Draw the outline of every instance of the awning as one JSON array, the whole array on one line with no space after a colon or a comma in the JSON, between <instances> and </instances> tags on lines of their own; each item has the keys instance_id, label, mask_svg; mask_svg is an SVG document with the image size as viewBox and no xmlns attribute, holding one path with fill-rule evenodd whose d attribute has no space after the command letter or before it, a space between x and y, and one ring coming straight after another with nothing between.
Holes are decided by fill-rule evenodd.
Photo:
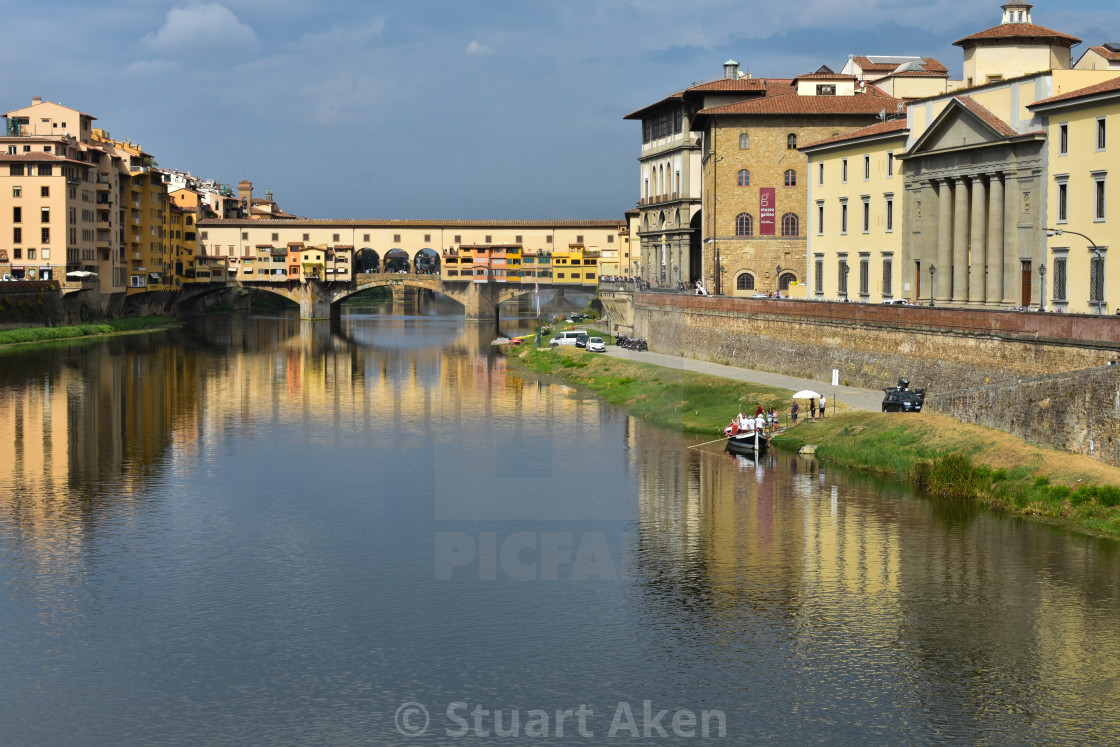
<instances>
[{"instance_id":1,"label":"awning","mask_svg":"<svg viewBox=\"0 0 1120 747\"><path fill-rule=\"evenodd\" d=\"M66 272L66 277L71 278L79 278L98 277L97 273L89 271L79 270L74 271Z\"/></svg>"},{"instance_id":2,"label":"awning","mask_svg":"<svg viewBox=\"0 0 1120 747\"><path fill-rule=\"evenodd\" d=\"M161 278L159 273L149 273L149 282L153 282L157 283L161 282Z\"/></svg>"}]
</instances>

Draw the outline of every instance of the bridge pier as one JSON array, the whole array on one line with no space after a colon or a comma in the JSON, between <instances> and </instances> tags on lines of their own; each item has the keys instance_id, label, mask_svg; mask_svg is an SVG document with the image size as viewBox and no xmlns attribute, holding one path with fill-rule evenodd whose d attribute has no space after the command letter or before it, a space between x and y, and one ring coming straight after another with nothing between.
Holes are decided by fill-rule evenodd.
<instances>
[{"instance_id":1,"label":"bridge pier","mask_svg":"<svg viewBox=\"0 0 1120 747\"><path fill-rule=\"evenodd\" d=\"M462 293L453 296L463 304L466 319L473 320L497 320L500 289L496 284L470 283Z\"/></svg>"},{"instance_id":2,"label":"bridge pier","mask_svg":"<svg viewBox=\"0 0 1120 747\"><path fill-rule=\"evenodd\" d=\"M340 304L333 303L333 295L328 287L316 280L311 280L300 285L292 294L298 302L300 307L300 316L302 320L332 320L340 318L341 312Z\"/></svg>"}]
</instances>

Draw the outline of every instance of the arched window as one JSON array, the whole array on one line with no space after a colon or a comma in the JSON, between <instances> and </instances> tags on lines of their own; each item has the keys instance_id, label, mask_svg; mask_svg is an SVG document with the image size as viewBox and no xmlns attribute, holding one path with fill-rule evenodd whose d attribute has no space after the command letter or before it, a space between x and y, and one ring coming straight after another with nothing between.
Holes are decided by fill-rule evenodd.
<instances>
[{"instance_id":1,"label":"arched window","mask_svg":"<svg viewBox=\"0 0 1120 747\"><path fill-rule=\"evenodd\" d=\"M797 149L797 135L793 133L787 134L787 149Z\"/></svg>"},{"instance_id":2,"label":"arched window","mask_svg":"<svg viewBox=\"0 0 1120 747\"><path fill-rule=\"evenodd\" d=\"M736 236L753 236L753 217L748 213L741 213L736 218Z\"/></svg>"},{"instance_id":3,"label":"arched window","mask_svg":"<svg viewBox=\"0 0 1120 747\"><path fill-rule=\"evenodd\" d=\"M740 134L739 139L739 148L743 150L749 149L749 134L744 132Z\"/></svg>"},{"instance_id":4,"label":"arched window","mask_svg":"<svg viewBox=\"0 0 1120 747\"><path fill-rule=\"evenodd\" d=\"M738 172L738 186L742 187L746 187L750 186L750 174L749 170L743 169Z\"/></svg>"},{"instance_id":5,"label":"arched window","mask_svg":"<svg viewBox=\"0 0 1120 747\"><path fill-rule=\"evenodd\" d=\"M793 237L799 236L799 218L797 214L793 213L788 213L783 215L782 220L782 236Z\"/></svg>"},{"instance_id":6,"label":"arched window","mask_svg":"<svg viewBox=\"0 0 1120 747\"><path fill-rule=\"evenodd\" d=\"M794 282L796 282L796 277L791 273L782 273L779 278L779 290L783 292L787 292L790 285Z\"/></svg>"},{"instance_id":7,"label":"arched window","mask_svg":"<svg viewBox=\"0 0 1120 747\"><path fill-rule=\"evenodd\" d=\"M795 170L791 169L784 172L784 182L786 187L792 187L797 185L797 174Z\"/></svg>"},{"instance_id":8,"label":"arched window","mask_svg":"<svg viewBox=\"0 0 1120 747\"><path fill-rule=\"evenodd\" d=\"M755 288L755 280L752 274L745 272L738 275L736 279L736 289L740 291L753 291Z\"/></svg>"}]
</instances>

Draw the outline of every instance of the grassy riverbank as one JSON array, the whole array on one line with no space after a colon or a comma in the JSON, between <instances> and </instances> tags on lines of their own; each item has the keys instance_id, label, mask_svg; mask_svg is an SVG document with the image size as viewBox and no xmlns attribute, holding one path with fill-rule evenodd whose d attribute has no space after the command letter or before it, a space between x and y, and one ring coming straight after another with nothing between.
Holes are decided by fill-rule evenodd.
<instances>
[{"instance_id":1,"label":"grassy riverbank","mask_svg":"<svg viewBox=\"0 0 1120 747\"><path fill-rule=\"evenodd\" d=\"M806 444L817 445L816 457L825 463L890 477L913 485L933 499L981 504L998 511L1025 516L1045 517L1076 528L1120 537L1120 470L1096 460L1033 445L1002 431L962 424L945 416L843 411L836 417L802 424L773 437L774 446L792 451ZM567 347L560 350L526 350L517 352L519 362L537 373L553 375L596 392L607 401L659 425L688 432L701 441L719 436L739 403L752 410L754 402L787 409L791 391L588 353Z\"/></svg>"},{"instance_id":2,"label":"grassy riverbank","mask_svg":"<svg viewBox=\"0 0 1120 747\"><path fill-rule=\"evenodd\" d=\"M755 402L780 408L788 401L790 393L786 390L750 383L733 381L682 370L661 367L614 358L572 347L536 350L531 348L516 352L519 362L538 373L552 375L590 389L612 404L627 408L636 415L656 424L710 439L720 436L733 415L736 401L753 414Z\"/></svg>"},{"instance_id":3,"label":"grassy riverbank","mask_svg":"<svg viewBox=\"0 0 1120 747\"><path fill-rule=\"evenodd\" d=\"M0 348L9 346L94 336L102 336L127 332L148 331L168 326L172 323L171 317L163 316L120 319L97 323L63 327L42 327L22 328L0 331Z\"/></svg>"}]
</instances>

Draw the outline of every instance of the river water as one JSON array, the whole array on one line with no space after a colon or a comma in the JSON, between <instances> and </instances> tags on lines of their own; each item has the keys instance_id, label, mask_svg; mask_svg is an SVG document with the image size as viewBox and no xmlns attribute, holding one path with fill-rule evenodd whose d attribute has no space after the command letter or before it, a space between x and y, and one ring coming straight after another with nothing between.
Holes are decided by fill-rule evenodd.
<instances>
[{"instance_id":1,"label":"river water","mask_svg":"<svg viewBox=\"0 0 1120 747\"><path fill-rule=\"evenodd\" d=\"M1074 535L1046 525L932 504L905 489L776 452L754 463L655 428L562 384L518 373L488 346L495 330L440 312L371 305L350 308L337 328L287 317L208 317L180 330L0 353L0 745L757 744L1103 744L1120 742L1120 553L1116 542Z\"/></svg>"}]
</instances>

